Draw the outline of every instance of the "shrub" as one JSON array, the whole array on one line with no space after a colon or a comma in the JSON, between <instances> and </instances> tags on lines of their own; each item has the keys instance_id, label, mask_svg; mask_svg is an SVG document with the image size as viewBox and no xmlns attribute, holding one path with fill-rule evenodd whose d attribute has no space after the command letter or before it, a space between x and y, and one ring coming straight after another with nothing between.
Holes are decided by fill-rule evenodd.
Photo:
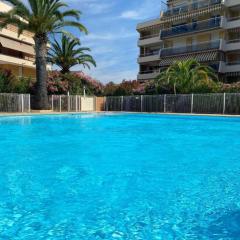
<instances>
[{"instance_id":1,"label":"shrub","mask_svg":"<svg viewBox=\"0 0 240 240\"><path fill-rule=\"evenodd\" d=\"M74 95L75 94L83 95L84 91L84 86L86 90L86 94L93 95L101 95L103 91L103 86L101 83L87 75L81 72L63 74L57 71L56 71L49 73L49 77L47 83L48 93L51 94L65 94L69 93Z\"/></svg>"},{"instance_id":2,"label":"shrub","mask_svg":"<svg viewBox=\"0 0 240 240\"><path fill-rule=\"evenodd\" d=\"M234 82L236 83L226 84L222 84L221 88L221 92L232 93L239 93L240 91L240 82Z\"/></svg>"}]
</instances>

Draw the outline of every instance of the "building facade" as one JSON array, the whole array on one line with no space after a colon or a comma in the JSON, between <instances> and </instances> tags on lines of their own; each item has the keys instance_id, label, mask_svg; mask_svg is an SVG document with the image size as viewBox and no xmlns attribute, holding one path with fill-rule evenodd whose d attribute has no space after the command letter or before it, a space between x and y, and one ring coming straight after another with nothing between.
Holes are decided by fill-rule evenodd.
<instances>
[{"instance_id":1,"label":"building facade","mask_svg":"<svg viewBox=\"0 0 240 240\"><path fill-rule=\"evenodd\" d=\"M30 77L35 78L36 75L35 70L35 52L34 48L33 33L24 31L22 35L18 36L18 31L17 27L12 25L8 25L5 29L0 29L0 69L8 70L12 72L15 76L20 77ZM0 0L0 12L11 10L11 6L7 4Z\"/></svg>"},{"instance_id":2,"label":"building facade","mask_svg":"<svg viewBox=\"0 0 240 240\"><path fill-rule=\"evenodd\" d=\"M233 82L240 81L240 0L168 0L164 11L162 11L160 18L138 24L137 29L140 35L138 43L140 50L140 54L138 59L139 67L138 81L145 81L153 79L158 75L160 71L164 70L174 62L180 60L195 59L204 64L211 66L218 74L220 79L225 82Z\"/></svg>"}]
</instances>

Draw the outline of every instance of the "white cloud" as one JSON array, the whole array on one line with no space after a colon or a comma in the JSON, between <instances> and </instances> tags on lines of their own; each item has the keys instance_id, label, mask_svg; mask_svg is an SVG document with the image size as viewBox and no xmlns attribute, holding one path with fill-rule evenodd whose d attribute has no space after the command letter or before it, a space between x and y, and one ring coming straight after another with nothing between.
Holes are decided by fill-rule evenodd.
<instances>
[{"instance_id":1,"label":"white cloud","mask_svg":"<svg viewBox=\"0 0 240 240\"><path fill-rule=\"evenodd\" d=\"M119 31L116 33L110 33L104 32L100 34L88 34L90 35L86 36L86 40L105 40L110 41L114 40L121 39L129 38L137 36L137 33L135 32L130 32L126 30L121 30L123 31Z\"/></svg>"},{"instance_id":2,"label":"white cloud","mask_svg":"<svg viewBox=\"0 0 240 240\"><path fill-rule=\"evenodd\" d=\"M132 19L137 20L141 18L142 17L138 14L140 13L134 10L130 10L128 11L121 12L123 13L120 15L120 18L128 19Z\"/></svg>"},{"instance_id":3,"label":"white cloud","mask_svg":"<svg viewBox=\"0 0 240 240\"><path fill-rule=\"evenodd\" d=\"M142 0L141 3L136 6L136 9L129 9L122 12L119 17L124 19L135 20L142 20L150 18L155 18L160 17L160 9L162 8L162 4L164 4L158 0Z\"/></svg>"},{"instance_id":4,"label":"white cloud","mask_svg":"<svg viewBox=\"0 0 240 240\"><path fill-rule=\"evenodd\" d=\"M93 15L95 15L109 12L114 5L114 2L110 1L88 0L69 0L69 4L73 4L77 6L76 7L81 7L81 11L82 10L88 14ZM79 5L80 2L80 6Z\"/></svg>"}]
</instances>

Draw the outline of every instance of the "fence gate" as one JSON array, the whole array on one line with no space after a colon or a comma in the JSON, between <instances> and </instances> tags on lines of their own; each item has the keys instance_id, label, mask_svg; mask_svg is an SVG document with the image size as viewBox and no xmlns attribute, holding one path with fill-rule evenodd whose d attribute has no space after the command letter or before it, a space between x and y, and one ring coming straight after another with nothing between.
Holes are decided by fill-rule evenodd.
<instances>
[{"instance_id":1,"label":"fence gate","mask_svg":"<svg viewBox=\"0 0 240 240\"><path fill-rule=\"evenodd\" d=\"M72 112L91 111L95 111L95 97L84 97L80 95L51 95L49 98L50 105L52 110L56 112Z\"/></svg>"}]
</instances>

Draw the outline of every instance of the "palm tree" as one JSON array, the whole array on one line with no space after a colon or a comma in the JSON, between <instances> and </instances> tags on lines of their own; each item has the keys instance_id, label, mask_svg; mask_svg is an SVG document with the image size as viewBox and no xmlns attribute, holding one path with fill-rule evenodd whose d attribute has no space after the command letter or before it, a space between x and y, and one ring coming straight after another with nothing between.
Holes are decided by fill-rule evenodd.
<instances>
[{"instance_id":1,"label":"palm tree","mask_svg":"<svg viewBox=\"0 0 240 240\"><path fill-rule=\"evenodd\" d=\"M80 41L76 39L73 39L63 34L60 42L59 42L55 39L50 50L48 54L49 61L53 64L55 64L61 68L61 72L64 74L69 72L71 67L72 67L79 64L80 65L90 68L90 64L96 66L96 62L95 61L91 55L85 53L85 51L90 51L90 49L81 47Z\"/></svg>"},{"instance_id":2,"label":"palm tree","mask_svg":"<svg viewBox=\"0 0 240 240\"><path fill-rule=\"evenodd\" d=\"M204 82L205 83L210 83L216 80L217 78L216 74L215 74L213 69L211 67L200 64L198 61L194 60L189 60L185 61L178 61L173 64L167 69L159 74L155 80L157 85L159 86L162 84L167 84L173 87L174 94L176 94L178 89L182 93L186 93L191 91L198 85Z\"/></svg>"},{"instance_id":3,"label":"palm tree","mask_svg":"<svg viewBox=\"0 0 240 240\"><path fill-rule=\"evenodd\" d=\"M71 10L64 10L64 8L69 6L61 0L29 0L26 4L19 0L4 0L9 3L14 7L10 11L6 12L0 12L0 16L1 20L0 26L1 28L5 27L9 24L17 26L19 35L23 33L23 31L29 31L34 34L33 38L35 43L36 61L36 76L37 80L36 87L36 109L48 109L47 84L46 86L47 74L47 46L49 39L49 34L61 33L63 32L70 35L71 34L63 30L65 26L74 27L81 31L87 33L87 30L79 21L81 13L79 11L70 9Z\"/></svg>"}]
</instances>

